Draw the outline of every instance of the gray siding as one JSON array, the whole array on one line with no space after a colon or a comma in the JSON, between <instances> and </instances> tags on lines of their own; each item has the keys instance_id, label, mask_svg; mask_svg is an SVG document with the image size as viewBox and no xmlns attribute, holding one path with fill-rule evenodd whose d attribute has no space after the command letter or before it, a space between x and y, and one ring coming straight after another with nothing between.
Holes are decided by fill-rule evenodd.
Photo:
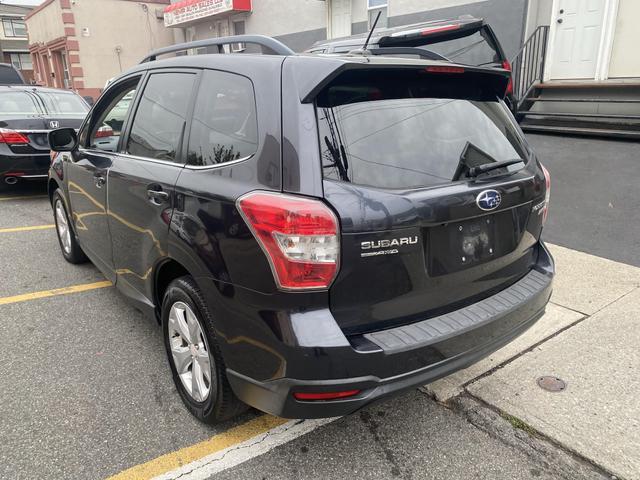
<instances>
[{"instance_id":1,"label":"gray siding","mask_svg":"<svg viewBox=\"0 0 640 480\"><path fill-rule=\"evenodd\" d=\"M325 27L320 29L311 30L276 36L275 38L279 40L296 52L300 52L306 50L317 41L321 40L325 40L327 36L327 31Z\"/></svg>"}]
</instances>

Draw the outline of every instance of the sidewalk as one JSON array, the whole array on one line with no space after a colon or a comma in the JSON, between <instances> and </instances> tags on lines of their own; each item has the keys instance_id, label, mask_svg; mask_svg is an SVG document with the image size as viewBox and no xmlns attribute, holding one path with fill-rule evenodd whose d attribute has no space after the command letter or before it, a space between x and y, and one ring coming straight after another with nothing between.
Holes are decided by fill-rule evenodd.
<instances>
[{"instance_id":1,"label":"sidewalk","mask_svg":"<svg viewBox=\"0 0 640 480\"><path fill-rule=\"evenodd\" d=\"M526 428L530 429L621 478L640 479L640 360L640 328L640 269L558 246L550 246L556 261L557 273L552 299L545 316L530 330L514 342L474 366L427 386L425 390L444 403L464 391L506 414ZM567 383L566 389L553 393L538 387L536 380L543 375L557 376Z\"/></svg>"}]
</instances>

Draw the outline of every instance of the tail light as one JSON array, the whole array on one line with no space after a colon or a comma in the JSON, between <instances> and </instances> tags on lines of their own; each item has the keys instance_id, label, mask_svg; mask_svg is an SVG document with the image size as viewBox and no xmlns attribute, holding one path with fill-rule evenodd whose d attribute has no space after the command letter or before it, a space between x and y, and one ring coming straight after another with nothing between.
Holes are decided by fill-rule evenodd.
<instances>
[{"instance_id":1,"label":"tail light","mask_svg":"<svg viewBox=\"0 0 640 480\"><path fill-rule=\"evenodd\" d=\"M114 132L111 127L107 126L108 125L104 125L97 129L94 138L101 138L110 137L114 135Z\"/></svg>"},{"instance_id":2,"label":"tail light","mask_svg":"<svg viewBox=\"0 0 640 480\"><path fill-rule=\"evenodd\" d=\"M321 201L304 197L262 192L253 192L239 198L237 202L238 209L268 258L278 287L284 290L324 289L330 286L338 272L339 250L338 221L333 212Z\"/></svg>"},{"instance_id":3,"label":"tail light","mask_svg":"<svg viewBox=\"0 0 640 480\"><path fill-rule=\"evenodd\" d=\"M502 63L503 68L508 71L510 72L509 78L505 93L508 95L513 94L513 88L512 73L512 68L510 63L508 60L504 60Z\"/></svg>"},{"instance_id":4,"label":"tail light","mask_svg":"<svg viewBox=\"0 0 640 480\"><path fill-rule=\"evenodd\" d=\"M0 128L0 143L11 144L28 144L29 140L26 136L21 133L8 129Z\"/></svg>"},{"instance_id":5,"label":"tail light","mask_svg":"<svg viewBox=\"0 0 640 480\"><path fill-rule=\"evenodd\" d=\"M542 210L543 217L542 221L543 225L547 219L549 206L550 196L550 190L551 184L550 175L547 169L540 162L540 165L544 174L545 180L545 188L546 186L545 194L545 204Z\"/></svg>"}]
</instances>

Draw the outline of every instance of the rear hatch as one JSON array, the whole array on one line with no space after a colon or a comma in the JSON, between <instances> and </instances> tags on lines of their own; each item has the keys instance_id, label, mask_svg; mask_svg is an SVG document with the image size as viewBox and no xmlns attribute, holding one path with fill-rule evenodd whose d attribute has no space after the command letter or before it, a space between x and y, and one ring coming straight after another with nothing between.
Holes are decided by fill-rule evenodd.
<instances>
[{"instance_id":1,"label":"rear hatch","mask_svg":"<svg viewBox=\"0 0 640 480\"><path fill-rule=\"evenodd\" d=\"M527 274L537 259L537 243L542 227L542 217L532 212L532 207L544 199L544 177L501 98L508 79L503 72L442 64L346 70L325 84L315 98L326 201L337 211L341 226L341 269L330 290L330 308L341 327L348 333L372 331L420 320L468 305L505 288ZM474 176L476 166L511 161L518 162Z\"/></svg>"}]
</instances>

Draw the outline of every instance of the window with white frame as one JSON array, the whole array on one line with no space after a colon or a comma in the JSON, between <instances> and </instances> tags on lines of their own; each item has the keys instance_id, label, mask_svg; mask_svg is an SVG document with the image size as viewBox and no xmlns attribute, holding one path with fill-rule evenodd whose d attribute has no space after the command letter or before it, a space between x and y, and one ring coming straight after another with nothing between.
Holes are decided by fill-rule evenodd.
<instances>
[{"instance_id":1,"label":"window with white frame","mask_svg":"<svg viewBox=\"0 0 640 480\"><path fill-rule=\"evenodd\" d=\"M388 25L387 16L388 0L367 0L368 16L368 24L370 29L372 27L379 12L380 13L380 17L376 26L376 28L386 28Z\"/></svg>"},{"instance_id":2,"label":"window with white frame","mask_svg":"<svg viewBox=\"0 0 640 480\"><path fill-rule=\"evenodd\" d=\"M4 33L6 37L27 37L27 30L24 21L17 19L3 18L2 21L3 25Z\"/></svg>"},{"instance_id":3,"label":"window with white frame","mask_svg":"<svg viewBox=\"0 0 640 480\"><path fill-rule=\"evenodd\" d=\"M26 53L9 53L10 59L12 64L16 69L23 70L32 70L33 66L30 54Z\"/></svg>"}]
</instances>

